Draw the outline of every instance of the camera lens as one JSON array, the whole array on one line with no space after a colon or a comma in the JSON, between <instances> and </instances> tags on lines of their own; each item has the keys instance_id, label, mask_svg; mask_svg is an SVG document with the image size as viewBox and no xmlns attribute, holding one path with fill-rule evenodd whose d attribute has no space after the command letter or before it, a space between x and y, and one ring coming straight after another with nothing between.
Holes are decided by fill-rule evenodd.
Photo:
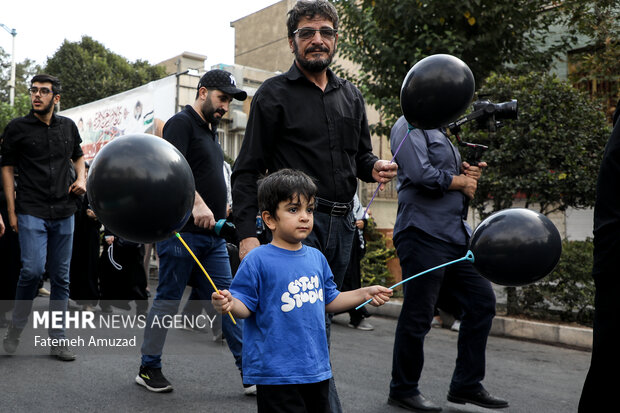
<instances>
[{"instance_id":1,"label":"camera lens","mask_svg":"<svg viewBox=\"0 0 620 413\"><path fill-rule=\"evenodd\" d=\"M516 99L512 99L511 101L507 102L500 103L495 105L495 115L496 119L517 119L518 111L518 105Z\"/></svg>"}]
</instances>

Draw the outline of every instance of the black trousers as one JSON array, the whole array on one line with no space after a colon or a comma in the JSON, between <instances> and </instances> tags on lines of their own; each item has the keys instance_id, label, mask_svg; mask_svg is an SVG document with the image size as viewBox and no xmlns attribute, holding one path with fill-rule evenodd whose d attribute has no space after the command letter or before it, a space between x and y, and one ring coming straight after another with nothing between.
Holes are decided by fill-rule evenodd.
<instances>
[{"instance_id":1,"label":"black trousers","mask_svg":"<svg viewBox=\"0 0 620 413\"><path fill-rule=\"evenodd\" d=\"M619 270L617 266L609 267L606 271L595 276L596 291L595 296L595 309L591 363L583 388L578 409L579 413L585 413L597 411L613 411L617 406L617 383L613 378L617 376L620 365L620 348L618 344L618 329L620 325L620 305L618 301L620 289ZM614 259L616 265L620 265L619 258Z\"/></svg>"},{"instance_id":2,"label":"black trousers","mask_svg":"<svg viewBox=\"0 0 620 413\"><path fill-rule=\"evenodd\" d=\"M257 404L259 413L328 413L332 412L328 399L329 389L329 379L318 383L279 385L257 385Z\"/></svg>"},{"instance_id":3,"label":"black trousers","mask_svg":"<svg viewBox=\"0 0 620 413\"><path fill-rule=\"evenodd\" d=\"M418 385L424 362L423 342L430 329L436 303L442 289L456 299L463 311L458 341L458 355L450 386L450 391L465 393L480 391L485 373L485 355L487 339L495 312L495 296L489 281L480 276L468 261L462 261L415 278L403 284L404 290L404 299L396 330L393 356L392 377L390 385L390 396L398 398L410 397L419 394ZM467 247L444 242L416 229L410 229L398 235L395 244L403 272L403 279L442 264L464 257L467 251Z\"/></svg>"}]
</instances>

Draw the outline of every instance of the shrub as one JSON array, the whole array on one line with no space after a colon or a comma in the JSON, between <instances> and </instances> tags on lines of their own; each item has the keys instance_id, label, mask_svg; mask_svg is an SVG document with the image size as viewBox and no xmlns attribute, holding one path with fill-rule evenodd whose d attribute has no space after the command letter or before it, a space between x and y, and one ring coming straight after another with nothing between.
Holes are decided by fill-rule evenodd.
<instances>
[{"instance_id":1,"label":"shrub","mask_svg":"<svg viewBox=\"0 0 620 413\"><path fill-rule=\"evenodd\" d=\"M568 322L577 322L591 327L593 318L593 309L595 286L591 276L592 268L593 244L591 238L585 241L564 241L562 254L559 262L553 272L539 282L526 286L517 289L518 306L524 315L547 320L558 320Z\"/></svg>"},{"instance_id":2,"label":"shrub","mask_svg":"<svg viewBox=\"0 0 620 413\"><path fill-rule=\"evenodd\" d=\"M362 285L365 286L377 284L385 286L393 285L392 275L388 270L386 262L395 256L395 248L387 248L385 235L378 231L374 219L369 218L364 232L364 236L366 241L366 252L360 263L362 281Z\"/></svg>"}]
</instances>

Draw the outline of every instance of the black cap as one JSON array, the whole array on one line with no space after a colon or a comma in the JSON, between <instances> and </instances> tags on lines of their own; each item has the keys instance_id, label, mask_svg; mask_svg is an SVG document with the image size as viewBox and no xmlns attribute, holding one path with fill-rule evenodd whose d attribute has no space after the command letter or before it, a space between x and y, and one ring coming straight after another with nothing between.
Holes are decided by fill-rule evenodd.
<instances>
[{"instance_id":1,"label":"black cap","mask_svg":"<svg viewBox=\"0 0 620 413\"><path fill-rule=\"evenodd\" d=\"M236 82L234 76L230 73L226 71L218 69L207 71L201 78L197 88L204 87L208 89L216 89L233 96L236 99L242 101L247 98L247 93L244 91L236 87Z\"/></svg>"}]
</instances>

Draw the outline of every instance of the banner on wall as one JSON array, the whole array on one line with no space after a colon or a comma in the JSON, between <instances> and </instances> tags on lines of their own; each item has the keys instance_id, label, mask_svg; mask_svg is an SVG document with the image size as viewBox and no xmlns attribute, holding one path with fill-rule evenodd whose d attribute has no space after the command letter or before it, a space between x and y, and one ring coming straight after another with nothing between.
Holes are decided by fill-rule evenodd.
<instances>
[{"instance_id":1,"label":"banner on wall","mask_svg":"<svg viewBox=\"0 0 620 413\"><path fill-rule=\"evenodd\" d=\"M176 75L167 77L110 97L59 112L60 115L70 118L76 123L82 140L82 146L85 160L90 161L106 143L117 137L134 133L147 133L159 135L165 121L174 115L176 92Z\"/></svg>"}]
</instances>

